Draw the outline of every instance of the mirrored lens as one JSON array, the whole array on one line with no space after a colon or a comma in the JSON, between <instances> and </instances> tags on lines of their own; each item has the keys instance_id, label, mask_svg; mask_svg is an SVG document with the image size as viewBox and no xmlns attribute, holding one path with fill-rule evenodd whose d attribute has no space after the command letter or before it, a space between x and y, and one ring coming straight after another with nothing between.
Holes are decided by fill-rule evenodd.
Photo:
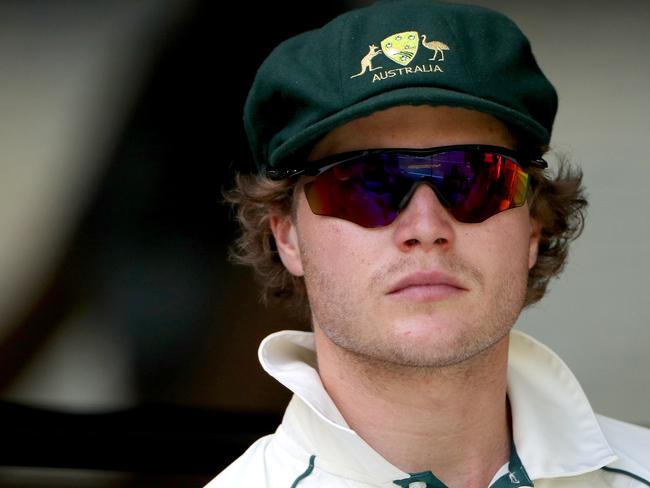
<instances>
[{"instance_id":1,"label":"mirrored lens","mask_svg":"<svg viewBox=\"0 0 650 488\"><path fill-rule=\"evenodd\" d=\"M331 169L320 175L314 180L305 184L305 193L312 212L318 215L338 217L368 228L389 225L397 216L399 209L398 202L395 198L399 187L391 174L375 162L360 162L344 163Z\"/></svg>"},{"instance_id":2,"label":"mirrored lens","mask_svg":"<svg viewBox=\"0 0 650 488\"><path fill-rule=\"evenodd\" d=\"M512 158L493 152L462 150L452 150L433 154L422 154L392 151L383 152L377 151L332 167L305 185L305 192L311 209L316 215L332 216L351 221L365 227L378 227L389 225L408 202L415 186L423 181L434 188L441 202L459 222L478 223L502 211L521 205L525 202L528 180L528 175Z\"/></svg>"}]
</instances>

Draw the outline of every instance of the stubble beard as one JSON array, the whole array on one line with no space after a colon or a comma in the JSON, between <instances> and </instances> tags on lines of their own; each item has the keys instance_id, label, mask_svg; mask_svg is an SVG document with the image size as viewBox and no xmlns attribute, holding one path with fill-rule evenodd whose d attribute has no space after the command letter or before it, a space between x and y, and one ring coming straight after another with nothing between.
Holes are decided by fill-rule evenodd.
<instances>
[{"instance_id":1,"label":"stubble beard","mask_svg":"<svg viewBox=\"0 0 650 488\"><path fill-rule=\"evenodd\" d=\"M452 333L433 335L425 341L420 338L408 339L395 333L395 328L391 318L381 317L381 306L374 306L367 297L382 297L377 291L378 283L382 283L398 269L416 269L414 265L405 260L375 274L370 281L367 293L360 293L361 285L351 293L351 277L341 277L313 265L308 254L303 257L305 273L305 282L310 303L314 328L318 327L329 340L339 348L341 353L358 363L392 370L405 369L431 370L461 365L489 350L507 335L516 321L524 304L527 280L527 266L523 262L520 270L501 276L497 284L491 285L489 295L486 290L484 278L480 271L457 259L444 259L444 269L471 281L474 298L465 315L459 317ZM424 321L432 317L443 308L454 305L448 303L433 302L429 303L406 303L398 309L402 316L422 316Z\"/></svg>"}]
</instances>

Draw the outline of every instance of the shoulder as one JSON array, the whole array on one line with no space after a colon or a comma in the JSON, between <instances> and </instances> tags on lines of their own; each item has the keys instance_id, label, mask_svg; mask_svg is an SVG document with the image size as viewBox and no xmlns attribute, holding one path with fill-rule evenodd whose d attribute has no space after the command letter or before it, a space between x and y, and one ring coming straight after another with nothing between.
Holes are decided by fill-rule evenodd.
<instances>
[{"instance_id":1,"label":"shoulder","mask_svg":"<svg viewBox=\"0 0 650 488\"><path fill-rule=\"evenodd\" d=\"M205 486L205 488L235 488L244 487L267 488L281 486L291 486L297 476L304 472L306 467L309 463L309 459L300 459L293 453L287 450L278 440L277 433L268 435L259 439L254 443L237 459Z\"/></svg>"},{"instance_id":2,"label":"shoulder","mask_svg":"<svg viewBox=\"0 0 650 488\"><path fill-rule=\"evenodd\" d=\"M617 454L623 455L632 459L650 470L650 429L601 415L596 415L599 423L608 441Z\"/></svg>"},{"instance_id":3,"label":"shoulder","mask_svg":"<svg viewBox=\"0 0 650 488\"><path fill-rule=\"evenodd\" d=\"M265 453L268 445L271 441L273 435L268 435L259 439L254 443L238 458L223 471L212 480L205 488L233 487L238 485L239 482L253 483L254 486L267 486L254 478L264 473Z\"/></svg>"},{"instance_id":4,"label":"shoulder","mask_svg":"<svg viewBox=\"0 0 650 488\"><path fill-rule=\"evenodd\" d=\"M602 468L606 471L623 475L633 475L646 481L650 487L650 429L601 415L596 415L599 423L611 447L619 459Z\"/></svg>"}]
</instances>

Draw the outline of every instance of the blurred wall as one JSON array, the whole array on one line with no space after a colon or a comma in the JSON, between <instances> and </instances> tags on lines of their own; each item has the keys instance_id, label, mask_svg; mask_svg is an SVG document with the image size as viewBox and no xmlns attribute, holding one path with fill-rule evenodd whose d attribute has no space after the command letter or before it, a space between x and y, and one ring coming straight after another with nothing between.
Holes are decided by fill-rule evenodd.
<instances>
[{"instance_id":1,"label":"blurred wall","mask_svg":"<svg viewBox=\"0 0 650 488\"><path fill-rule=\"evenodd\" d=\"M121 138L124 123L136 100L148 70L169 36L191 12L192 3L184 0L84 1L62 2L0 2L0 212L0 342L2 346L2 376L16 370L28 376L6 391L4 397L59 403L127 403L133 400L132 357L127 338L105 317L88 317L86 304L78 303L73 313L60 315L57 310L36 327L14 330L37 303L63 289L64 259L86 210L91 205L106 174L110 155ZM77 283L78 290L93 286L87 275L80 273ZM41 350L32 339L42 337L50 342ZM10 364L12 356L28 362L24 364ZM53 304L53 308L64 308L62 304Z\"/></svg>"},{"instance_id":2,"label":"blurred wall","mask_svg":"<svg viewBox=\"0 0 650 488\"><path fill-rule=\"evenodd\" d=\"M650 130L650 32L647 27L650 20L650 2L642 0L623 0L616 2L576 0L566 1L525 2L510 0L479 0L475 3L502 11L515 20L529 37L539 63L559 92L559 108L551 148L582 166L590 204L584 234L574 243L567 268L559 280L551 282L549 296L522 315L518 327L548 344L571 366L599 413L650 425L650 313L646 302L650 287L650 259L646 256L650 237L648 183L650 179L650 149L647 144Z\"/></svg>"},{"instance_id":3,"label":"blurred wall","mask_svg":"<svg viewBox=\"0 0 650 488\"><path fill-rule=\"evenodd\" d=\"M146 65L174 19L188 2L140 0L136 2L79 1L75 2L1 2L0 7L0 141L2 148L0 163L0 317L6 318L16 314L34 292L62 251L102 171L107 152L117 136L118 129L135 96ZM0 337L7 331L0 326Z\"/></svg>"}]
</instances>

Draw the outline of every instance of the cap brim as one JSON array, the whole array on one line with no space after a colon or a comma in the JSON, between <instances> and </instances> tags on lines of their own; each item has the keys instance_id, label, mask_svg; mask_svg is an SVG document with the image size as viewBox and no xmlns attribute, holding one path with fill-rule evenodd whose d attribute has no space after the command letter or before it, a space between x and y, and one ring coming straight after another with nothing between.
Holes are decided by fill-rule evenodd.
<instances>
[{"instance_id":1,"label":"cap brim","mask_svg":"<svg viewBox=\"0 0 650 488\"><path fill-rule=\"evenodd\" d=\"M494 102L470 95L440 88L430 87L407 87L382 93L352 105L334 113L312 125L305 128L275 149L269 162L272 169L286 166L288 161L324 136L333 129L355 119L366 116L378 111L401 105L424 105L461 107L489 114L501 120L508 125L521 130L530 136L532 141L541 145L548 144L550 135L544 127L531 118L525 116L514 110Z\"/></svg>"}]
</instances>

